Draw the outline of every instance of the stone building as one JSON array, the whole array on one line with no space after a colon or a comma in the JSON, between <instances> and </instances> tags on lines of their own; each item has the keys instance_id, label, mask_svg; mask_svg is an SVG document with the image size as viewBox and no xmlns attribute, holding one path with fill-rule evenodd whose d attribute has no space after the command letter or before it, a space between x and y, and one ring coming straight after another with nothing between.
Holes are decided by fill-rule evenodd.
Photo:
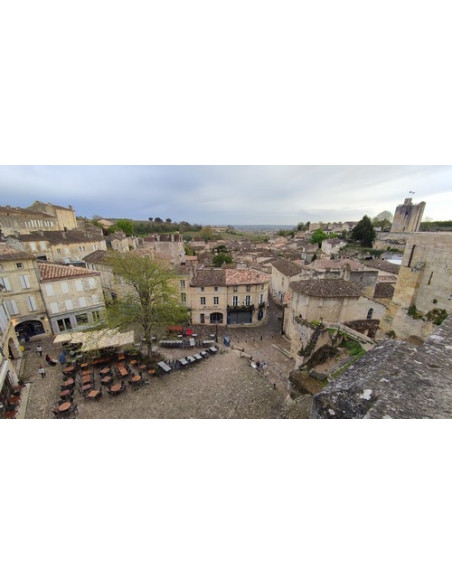
<instances>
[{"instance_id":1,"label":"stone building","mask_svg":"<svg viewBox=\"0 0 452 584\"><path fill-rule=\"evenodd\" d=\"M46 213L55 217L58 226L58 230L64 231L77 229L77 221L75 213L71 205L65 207L48 203L44 203L37 201L27 208L34 211Z\"/></svg>"},{"instance_id":2,"label":"stone building","mask_svg":"<svg viewBox=\"0 0 452 584\"><path fill-rule=\"evenodd\" d=\"M263 323L266 315L268 299L268 291L270 276L252 268L208 268L199 269L190 281L190 307L192 324L226 324L230 325L243 324L256 324Z\"/></svg>"},{"instance_id":3,"label":"stone building","mask_svg":"<svg viewBox=\"0 0 452 584\"><path fill-rule=\"evenodd\" d=\"M302 275L302 270L301 266L284 259L278 259L272 262L270 293L275 301L281 304L284 302L284 297L289 289L290 283L301 279Z\"/></svg>"},{"instance_id":4,"label":"stone building","mask_svg":"<svg viewBox=\"0 0 452 584\"><path fill-rule=\"evenodd\" d=\"M48 313L52 331L55 334L66 331L79 330L93 326L99 319L105 308L105 305L99 273L82 268L46 263L38 264L41 280L41 286L43 299Z\"/></svg>"},{"instance_id":5,"label":"stone building","mask_svg":"<svg viewBox=\"0 0 452 584\"><path fill-rule=\"evenodd\" d=\"M4 243L0 243L0 282L3 292L3 302L10 316L14 328L18 335L25 334L30 336L50 332L50 329L45 306L43 302L40 286L40 278L35 257L31 254L11 248Z\"/></svg>"},{"instance_id":6,"label":"stone building","mask_svg":"<svg viewBox=\"0 0 452 584\"><path fill-rule=\"evenodd\" d=\"M123 231L118 231L114 233L105 236L105 240L108 248L123 253L127 252L138 247L138 239L134 237L128 237Z\"/></svg>"},{"instance_id":7,"label":"stone building","mask_svg":"<svg viewBox=\"0 0 452 584\"><path fill-rule=\"evenodd\" d=\"M96 250L106 250L107 246L104 236L99 232L93 232L91 233L74 229L70 231L37 231L32 233L13 236L9 236L5 239L10 246L34 255L39 260L65 264L83 261L84 256Z\"/></svg>"},{"instance_id":8,"label":"stone building","mask_svg":"<svg viewBox=\"0 0 452 584\"><path fill-rule=\"evenodd\" d=\"M397 206L396 209L390 232L416 232L419 228L425 208L426 203L422 202L418 204L413 204L411 198L406 198L403 204Z\"/></svg>"},{"instance_id":9,"label":"stone building","mask_svg":"<svg viewBox=\"0 0 452 584\"><path fill-rule=\"evenodd\" d=\"M55 217L47 213L20 208L7 206L0 206L0 230L3 237L10 235L29 233L40 229L51 230L58 230L59 226Z\"/></svg>"},{"instance_id":10,"label":"stone building","mask_svg":"<svg viewBox=\"0 0 452 584\"><path fill-rule=\"evenodd\" d=\"M338 278L356 284L362 293L370 297L373 297L378 275L378 270L360 262L349 259L320 259L313 262L302 267L302 273L304 278L309 279L331 279Z\"/></svg>"},{"instance_id":11,"label":"stone building","mask_svg":"<svg viewBox=\"0 0 452 584\"><path fill-rule=\"evenodd\" d=\"M418 347L406 342L387 339L381 342L314 397L310 417L332 419L349 418L452 418L452 317L448 317L422 345Z\"/></svg>"},{"instance_id":12,"label":"stone building","mask_svg":"<svg viewBox=\"0 0 452 584\"><path fill-rule=\"evenodd\" d=\"M347 242L342 239L338 238L329 238L331 239L326 239L322 241L321 248L322 252L331 258L333 258L341 249L347 245Z\"/></svg>"},{"instance_id":13,"label":"stone building","mask_svg":"<svg viewBox=\"0 0 452 584\"><path fill-rule=\"evenodd\" d=\"M413 233L407 236L407 243L395 288L394 295L382 320L381 327L385 332L394 331L398 338L419 343L433 332L435 326L428 315L434 315L432 311L444 310L450 315L452 306L452 233L429 233ZM413 309L411 314L407 313L410 307L416 307L416 313Z\"/></svg>"},{"instance_id":14,"label":"stone building","mask_svg":"<svg viewBox=\"0 0 452 584\"><path fill-rule=\"evenodd\" d=\"M13 391L13 387L18 384L18 373L20 369L21 356L19 349L19 344L10 315L6 309L4 304L2 291L0 289L0 417L6 415L8 399Z\"/></svg>"}]
</instances>

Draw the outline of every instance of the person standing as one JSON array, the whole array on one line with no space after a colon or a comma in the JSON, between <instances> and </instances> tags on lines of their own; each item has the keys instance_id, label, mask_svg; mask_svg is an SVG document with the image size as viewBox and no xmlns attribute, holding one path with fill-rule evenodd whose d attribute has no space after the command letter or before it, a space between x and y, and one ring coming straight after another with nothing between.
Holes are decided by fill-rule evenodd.
<instances>
[{"instance_id":1,"label":"person standing","mask_svg":"<svg viewBox=\"0 0 452 584\"><path fill-rule=\"evenodd\" d=\"M41 365L38 370L42 378L45 378L46 376L46 372L42 364Z\"/></svg>"},{"instance_id":2,"label":"person standing","mask_svg":"<svg viewBox=\"0 0 452 584\"><path fill-rule=\"evenodd\" d=\"M42 357L42 347L39 343L36 349L36 353L41 357Z\"/></svg>"}]
</instances>

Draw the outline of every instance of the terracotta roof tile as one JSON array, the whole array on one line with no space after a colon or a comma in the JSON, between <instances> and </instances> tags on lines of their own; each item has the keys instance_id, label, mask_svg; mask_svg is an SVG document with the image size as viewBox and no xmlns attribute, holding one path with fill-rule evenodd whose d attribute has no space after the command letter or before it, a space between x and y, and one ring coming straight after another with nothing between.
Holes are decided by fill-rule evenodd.
<instances>
[{"instance_id":1,"label":"terracotta roof tile","mask_svg":"<svg viewBox=\"0 0 452 584\"><path fill-rule=\"evenodd\" d=\"M5 260L3 261L21 259L25 260L29 259L36 260L35 256L29 253L18 250L4 243L0 243L0 260Z\"/></svg>"},{"instance_id":2,"label":"terracotta roof tile","mask_svg":"<svg viewBox=\"0 0 452 584\"><path fill-rule=\"evenodd\" d=\"M290 284L290 288L295 292L305 296L324 297L329 297L333 298L340 297L359 297L361 293L360 289L355 284L336 278L334 279L320 279L306 280Z\"/></svg>"},{"instance_id":3,"label":"terracotta roof tile","mask_svg":"<svg viewBox=\"0 0 452 584\"><path fill-rule=\"evenodd\" d=\"M92 271L84 268L80 268L68 265L53 264L45 263L38 263L38 267L43 281L47 280L64 279L70 278L91 277L94 275L99 275L99 272Z\"/></svg>"},{"instance_id":4,"label":"terracotta roof tile","mask_svg":"<svg viewBox=\"0 0 452 584\"><path fill-rule=\"evenodd\" d=\"M290 277L301 273L301 267L287 260L283 259L279 259L272 262L272 265L280 272L286 276Z\"/></svg>"}]
</instances>

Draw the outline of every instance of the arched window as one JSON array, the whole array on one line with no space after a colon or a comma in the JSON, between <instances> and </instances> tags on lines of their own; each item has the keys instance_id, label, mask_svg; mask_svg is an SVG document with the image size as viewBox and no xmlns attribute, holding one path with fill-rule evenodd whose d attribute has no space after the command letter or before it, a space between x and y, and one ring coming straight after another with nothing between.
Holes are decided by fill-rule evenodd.
<instances>
[{"instance_id":1,"label":"arched window","mask_svg":"<svg viewBox=\"0 0 452 584\"><path fill-rule=\"evenodd\" d=\"M368 311L367 315L367 319L372 319L373 313L373 308L370 308Z\"/></svg>"}]
</instances>

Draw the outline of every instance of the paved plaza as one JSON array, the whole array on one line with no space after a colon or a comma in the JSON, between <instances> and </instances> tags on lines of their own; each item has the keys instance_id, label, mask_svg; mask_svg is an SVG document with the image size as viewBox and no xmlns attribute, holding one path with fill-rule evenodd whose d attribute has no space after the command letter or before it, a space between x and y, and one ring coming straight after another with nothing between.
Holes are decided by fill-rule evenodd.
<instances>
[{"instance_id":1,"label":"paved plaza","mask_svg":"<svg viewBox=\"0 0 452 584\"><path fill-rule=\"evenodd\" d=\"M76 388L73 401L78 407L78 418L140 419L145 418L269 418L292 417L285 414L288 394L288 377L294 363L279 348L288 351L288 342L280 335L280 320L278 310L273 310L268 322L263 327L249 328L233 328L217 327L219 353L189 367L158 377L149 377L145 374L146 383L133 390L128 384L125 392L112 398L104 389L102 397L99 401L86 401ZM22 376L29 388L21 406L21 417L46 419L54 417L53 412L60 393L60 386L63 380L62 365L48 366L44 358L47 353L55 359L63 346L53 343L54 337L41 336L32 339L25 354ZM165 360L173 360L198 352L197 348L185 349L159 349ZM252 368L246 355L251 355L254 361L265 361L267 366L263 372ZM196 331L206 338L214 332L210 326ZM222 342L224 334L229 334L231 347L225 347ZM35 349L39 342L43 348L43 358L38 356ZM45 366L46 377L42 378L38 370L41 363Z\"/></svg>"}]
</instances>

